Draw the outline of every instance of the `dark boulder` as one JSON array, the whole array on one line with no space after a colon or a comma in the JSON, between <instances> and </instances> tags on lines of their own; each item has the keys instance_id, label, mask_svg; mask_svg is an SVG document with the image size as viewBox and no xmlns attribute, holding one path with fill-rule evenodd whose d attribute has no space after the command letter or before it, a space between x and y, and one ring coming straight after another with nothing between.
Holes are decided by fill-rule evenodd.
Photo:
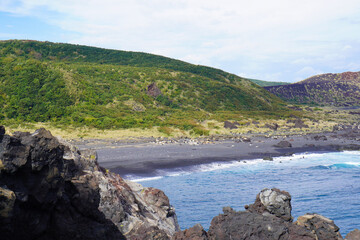
<instances>
[{"instance_id":1,"label":"dark boulder","mask_svg":"<svg viewBox=\"0 0 360 240\"><path fill-rule=\"evenodd\" d=\"M89 187L93 184L94 179L84 177L76 167L74 162L63 158L66 148L45 129L41 129L32 134L17 134L18 138L5 135L0 147L0 158L2 162L0 178L0 206L6 206L0 210L0 229L3 239L126 239L111 221L106 219L103 213L98 210L100 195L98 189Z\"/></svg>"},{"instance_id":2,"label":"dark boulder","mask_svg":"<svg viewBox=\"0 0 360 240\"><path fill-rule=\"evenodd\" d=\"M161 90L157 87L156 83L151 83L151 84L147 86L147 90L146 93L150 96L154 97L155 98L162 94Z\"/></svg>"},{"instance_id":3,"label":"dark boulder","mask_svg":"<svg viewBox=\"0 0 360 240\"><path fill-rule=\"evenodd\" d=\"M317 214L305 214L307 215L300 216L295 223L295 224L306 228L316 235L316 239L321 240L341 240L343 239L339 231L339 228L335 225L333 221L321 215Z\"/></svg>"},{"instance_id":4,"label":"dark boulder","mask_svg":"<svg viewBox=\"0 0 360 240\"><path fill-rule=\"evenodd\" d=\"M247 212L226 211L213 219L208 233L210 240L220 239L225 240L235 239L254 240L283 240L292 239L313 240L315 239L311 233L305 229L298 227L291 223L285 222L281 219L270 215L266 216L255 213Z\"/></svg>"},{"instance_id":5,"label":"dark boulder","mask_svg":"<svg viewBox=\"0 0 360 240\"><path fill-rule=\"evenodd\" d=\"M173 236L172 240L190 240L188 239L195 240L209 240L208 235L207 233L200 224L196 224L196 225L190 228L180 232L178 232Z\"/></svg>"},{"instance_id":6,"label":"dark boulder","mask_svg":"<svg viewBox=\"0 0 360 240\"><path fill-rule=\"evenodd\" d=\"M96 158L96 152L89 150L80 151L75 147L52 136L50 132L44 129L40 129L32 134L17 132L12 136L4 135L0 147L0 238L8 240L35 239L153 239L163 240L169 239L179 228L174 210L170 205L167 197L162 191L152 188L145 188L138 184L125 181L119 176L99 167Z\"/></svg>"},{"instance_id":7,"label":"dark boulder","mask_svg":"<svg viewBox=\"0 0 360 240\"><path fill-rule=\"evenodd\" d=\"M326 141L327 139L328 138L324 135L317 135L313 137L315 139L313 140L320 141Z\"/></svg>"},{"instance_id":8,"label":"dark boulder","mask_svg":"<svg viewBox=\"0 0 360 240\"><path fill-rule=\"evenodd\" d=\"M292 146L292 144L290 142L286 141L280 141L280 142L274 145L274 147L283 148L291 148Z\"/></svg>"},{"instance_id":9,"label":"dark boulder","mask_svg":"<svg viewBox=\"0 0 360 240\"><path fill-rule=\"evenodd\" d=\"M196 225L192 228L179 232L174 235L173 240L181 240L185 239L190 240L231 240L235 239L240 240L333 240L338 240L342 239L337 226L329 219L317 214L308 214L301 217L294 223L292 222L291 209L291 195L287 192L274 188L272 189L264 189L258 194L254 203L244 208L248 211L241 211L237 212L230 207L223 207L223 213L213 218L208 233L205 232L200 225ZM349 233L349 240L358 239L359 230Z\"/></svg>"}]
</instances>

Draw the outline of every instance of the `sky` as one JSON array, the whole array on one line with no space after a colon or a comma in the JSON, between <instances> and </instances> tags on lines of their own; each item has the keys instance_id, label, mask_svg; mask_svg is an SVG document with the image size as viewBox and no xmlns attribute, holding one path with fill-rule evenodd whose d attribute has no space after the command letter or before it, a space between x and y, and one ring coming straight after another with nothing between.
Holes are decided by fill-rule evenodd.
<instances>
[{"instance_id":1,"label":"sky","mask_svg":"<svg viewBox=\"0 0 360 240\"><path fill-rule=\"evenodd\" d=\"M15 39L26 39L79 44L121 50L146 52L182 60L192 63L214 67L244 77L270 81L297 82L313 75L324 73L335 73L349 71L360 71L360 0L354 0L205 0L0 0L0 40Z\"/></svg>"}]
</instances>

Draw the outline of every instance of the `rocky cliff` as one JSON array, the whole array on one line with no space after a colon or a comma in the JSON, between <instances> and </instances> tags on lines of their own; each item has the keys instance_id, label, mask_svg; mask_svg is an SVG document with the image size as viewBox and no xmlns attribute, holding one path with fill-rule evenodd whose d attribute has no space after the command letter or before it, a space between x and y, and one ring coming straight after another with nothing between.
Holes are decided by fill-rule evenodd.
<instances>
[{"instance_id":1,"label":"rocky cliff","mask_svg":"<svg viewBox=\"0 0 360 240\"><path fill-rule=\"evenodd\" d=\"M333 74L330 73L317 75L296 83L286 85L265 87L265 89L284 100L292 103L305 104L313 104L335 106L359 106L360 102L360 96L359 92L360 88L360 72L343 72L345 73Z\"/></svg>"},{"instance_id":2,"label":"rocky cliff","mask_svg":"<svg viewBox=\"0 0 360 240\"><path fill-rule=\"evenodd\" d=\"M43 129L38 130L32 134L19 132L15 133L11 136L5 134L4 128L0 126L0 225L1 239L133 239L169 239L179 228L174 210L169 203L169 200L161 190L150 188L145 188L138 184L126 181L118 175L109 172L98 166L96 152L89 150L81 152L74 147L52 136L50 132Z\"/></svg>"}]
</instances>

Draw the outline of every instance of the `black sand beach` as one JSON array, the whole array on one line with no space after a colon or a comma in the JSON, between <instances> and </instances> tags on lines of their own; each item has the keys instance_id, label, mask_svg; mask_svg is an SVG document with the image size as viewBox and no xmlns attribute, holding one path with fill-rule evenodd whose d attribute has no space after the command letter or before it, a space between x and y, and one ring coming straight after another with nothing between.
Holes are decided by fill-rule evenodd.
<instances>
[{"instance_id":1,"label":"black sand beach","mask_svg":"<svg viewBox=\"0 0 360 240\"><path fill-rule=\"evenodd\" d=\"M120 142L95 140L75 143L81 148L92 148L97 150L99 162L101 166L119 174L123 176L129 175L133 175L144 177L155 176L157 170L161 170L170 171L176 169L185 169L197 165L208 163L230 161L239 161L257 159L271 160L272 157L283 156L289 156L295 153L316 152L326 152L346 150L360 150L360 133L356 130L350 131L344 131L303 135L281 136L275 136L269 137L258 135L249 136L250 140L239 137L234 137L226 139L218 138L213 141L205 141L198 139L185 142L183 141L176 141L172 143L167 143L166 141L148 142ZM282 141L283 146L275 146Z\"/></svg>"}]
</instances>

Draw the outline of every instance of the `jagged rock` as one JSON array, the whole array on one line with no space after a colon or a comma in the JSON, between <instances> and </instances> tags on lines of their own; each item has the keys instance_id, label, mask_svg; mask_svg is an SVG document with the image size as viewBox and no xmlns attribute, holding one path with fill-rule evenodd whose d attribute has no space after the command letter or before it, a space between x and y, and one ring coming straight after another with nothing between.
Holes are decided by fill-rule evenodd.
<instances>
[{"instance_id":1,"label":"jagged rock","mask_svg":"<svg viewBox=\"0 0 360 240\"><path fill-rule=\"evenodd\" d=\"M333 221L321 215L315 214L305 214L307 215L300 216L295 223L296 224L298 225L306 228L316 235L317 239L320 240L339 240L343 239L339 231L339 228L335 225Z\"/></svg>"},{"instance_id":2,"label":"jagged rock","mask_svg":"<svg viewBox=\"0 0 360 240\"><path fill-rule=\"evenodd\" d=\"M360 238L360 230L358 229L356 229L352 231L346 235L345 240L359 240Z\"/></svg>"},{"instance_id":3,"label":"jagged rock","mask_svg":"<svg viewBox=\"0 0 360 240\"><path fill-rule=\"evenodd\" d=\"M223 207L223 213L213 218L208 233L205 232L200 225L196 225L192 228L179 232L174 235L173 240L181 240L185 239L190 240L231 240L235 239L244 240L329 240L338 240L342 239L338 228L333 221L320 215L314 214L308 214L301 217L294 223L292 222L291 211L291 197L288 192L273 188L274 189L264 189L258 194L254 204L245 207L248 211L238 212L229 207ZM356 230L348 234L349 240L358 239L360 231Z\"/></svg>"},{"instance_id":4,"label":"jagged rock","mask_svg":"<svg viewBox=\"0 0 360 240\"><path fill-rule=\"evenodd\" d=\"M185 230L180 232L178 232L173 236L172 240L208 240L208 236L207 233L200 224L197 224L191 228Z\"/></svg>"},{"instance_id":5,"label":"jagged rock","mask_svg":"<svg viewBox=\"0 0 360 240\"><path fill-rule=\"evenodd\" d=\"M147 91L146 93L150 96L151 96L155 98L160 95L162 95L162 94L161 90L157 87L156 83L151 83L151 84L147 86Z\"/></svg>"},{"instance_id":6,"label":"jagged rock","mask_svg":"<svg viewBox=\"0 0 360 240\"><path fill-rule=\"evenodd\" d=\"M293 146L292 145L290 142L286 141L280 141L280 142L274 145L274 147L284 148L288 148Z\"/></svg>"},{"instance_id":7,"label":"jagged rock","mask_svg":"<svg viewBox=\"0 0 360 240\"><path fill-rule=\"evenodd\" d=\"M174 210L170 205L167 197L161 191L124 181L120 176L108 172L98 166L96 152L89 150L81 152L71 145L52 136L50 132L40 128L34 134L17 132L12 136L4 135L0 147L0 230L2 239L126 239L169 239L179 228Z\"/></svg>"},{"instance_id":8,"label":"jagged rock","mask_svg":"<svg viewBox=\"0 0 360 240\"><path fill-rule=\"evenodd\" d=\"M283 221L282 219L271 216L266 216L255 213L247 212L226 211L228 212L219 215L212 220L208 234L209 240L222 239L220 240L240 239L263 240L284 240L290 239L314 240L315 238L311 232L305 229L288 222Z\"/></svg>"},{"instance_id":9,"label":"jagged rock","mask_svg":"<svg viewBox=\"0 0 360 240\"><path fill-rule=\"evenodd\" d=\"M272 189L264 189L258 194L254 203L246 207L249 212L256 212L263 215L273 215L286 221L292 221L291 210L292 210L291 203L291 197L289 193L285 191L281 191L278 189L274 188Z\"/></svg>"}]
</instances>

